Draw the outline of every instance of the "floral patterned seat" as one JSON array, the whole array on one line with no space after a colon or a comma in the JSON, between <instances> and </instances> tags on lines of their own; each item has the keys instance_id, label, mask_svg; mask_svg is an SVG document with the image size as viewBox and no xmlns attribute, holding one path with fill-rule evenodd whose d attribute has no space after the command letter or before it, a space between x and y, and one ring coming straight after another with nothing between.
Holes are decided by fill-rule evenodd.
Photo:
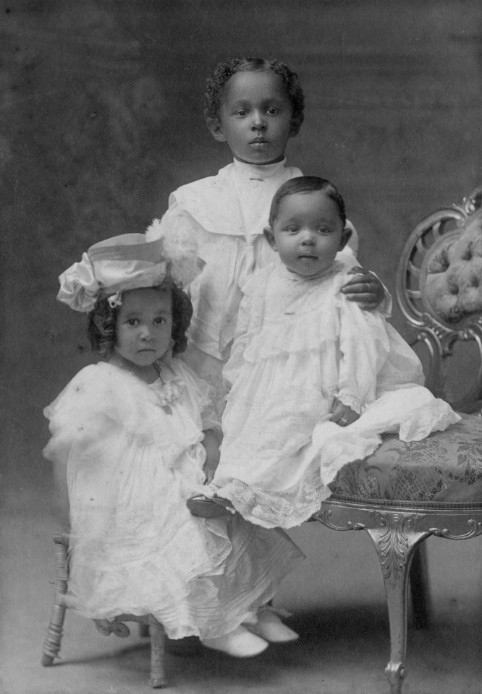
<instances>
[{"instance_id":1,"label":"floral patterned seat","mask_svg":"<svg viewBox=\"0 0 482 694\"><path fill-rule=\"evenodd\" d=\"M366 460L349 463L341 469L331 486L333 497L354 500L381 500L401 502L427 502L464 504L482 501L482 418L476 415L464 415L462 420L443 432L436 432L423 441L406 443L391 435L387 435L375 453Z\"/></svg>"},{"instance_id":2,"label":"floral patterned seat","mask_svg":"<svg viewBox=\"0 0 482 694\"><path fill-rule=\"evenodd\" d=\"M466 413L458 423L421 441L406 443L391 435L385 436L382 445L369 458L344 465L330 486L332 493L314 517L326 526L341 531L365 530L373 541L381 566L387 599L390 627L390 658L386 668L391 694L401 694L405 673L408 580L412 561L416 570L411 573L412 603L422 608L422 625L426 584L423 541L432 536L454 539L468 539L482 534L482 328L482 186L464 200L462 205L454 205L434 212L419 223L406 242L398 267L396 297L406 321L416 332L416 342L424 346L429 358L425 384L435 395L448 401L460 413ZM454 398L447 387L447 363L458 355L454 347L460 343L471 343L477 354L476 359L471 358L470 369L462 369L470 379L465 394Z\"/></svg>"}]
</instances>

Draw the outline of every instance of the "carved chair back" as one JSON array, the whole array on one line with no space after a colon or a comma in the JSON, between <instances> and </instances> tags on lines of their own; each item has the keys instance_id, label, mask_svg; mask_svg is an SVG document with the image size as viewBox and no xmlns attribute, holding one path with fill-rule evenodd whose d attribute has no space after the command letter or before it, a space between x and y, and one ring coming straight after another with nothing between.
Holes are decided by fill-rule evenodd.
<instances>
[{"instance_id":1,"label":"carved chair back","mask_svg":"<svg viewBox=\"0 0 482 694\"><path fill-rule=\"evenodd\" d=\"M417 332L412 347L422 342L428 354L428 367L426 375L426 386L437 396L449 401L456 410L467 412L480 410L482 401L482 185L464 199L462 203L438 210L424 218L415 228L406 242L399 264L397 275L396 296L403 315L408 323ZM466 389L452 387L448 378L449 364L454 354L454 346L460 342L470 342L475 349L471 350L461 369L459 355L459 374L463 376Z\"/></svg>"}]
</instances>

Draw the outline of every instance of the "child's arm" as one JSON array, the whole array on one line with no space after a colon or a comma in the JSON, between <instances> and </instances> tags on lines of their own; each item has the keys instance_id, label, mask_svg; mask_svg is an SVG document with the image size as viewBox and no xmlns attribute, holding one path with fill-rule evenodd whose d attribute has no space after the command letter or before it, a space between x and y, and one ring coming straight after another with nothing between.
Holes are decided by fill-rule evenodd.
<instances>
[{"instance_id":1,"label":"child's arm","mask_svg":"<svg viewBox=\"0 0 482 694\"><path fill-rule=\"evenodd\" d=\"M392 306L392 302L390 294L387 289L379 279L376 274L359 266L352 268L349 274L354 274L353 278L347 281L341 290L349 300L358 303L362 309L370 311L379 308L387 317L391 315ZM356 259L358 253L359 241L357 231L351 222L347 220L346 226L351 230L351 236L348 242L347 248L341 252L345 254L351 252Z\"/></svg>"},{"instance_id":2,"label":"child's arm","mask_svg":"<svg viewBox=\"0 0 482 694\"><path fill-rule=\"evenodd\" d=\"M205 450L205 459L203 465L203 471L205 475L204 483L210 483L213 477L219 462L222 437L220 418L215 405L216 394L213 386L203 379L196 375L194 371L179 359L172 359L172 365L176 372L183 380L192 400L198 409L200 418L200 427L203 433L203 438L201 442Z\"/></svg>"},{"instance_id":3,"label":"child's arm","mask_svg":"<svg viewBox=\"0 0 482 694\"><path fill-rule=\"evenodd\" d=\"M220 445L222 437L219 430L212 429L204 430L204 438L202 442L206 452L206 460L203 467L204 472L206 476L206 483L209 484L212 480L219 462L220 454Z\"/></svg>"}]
</instances>

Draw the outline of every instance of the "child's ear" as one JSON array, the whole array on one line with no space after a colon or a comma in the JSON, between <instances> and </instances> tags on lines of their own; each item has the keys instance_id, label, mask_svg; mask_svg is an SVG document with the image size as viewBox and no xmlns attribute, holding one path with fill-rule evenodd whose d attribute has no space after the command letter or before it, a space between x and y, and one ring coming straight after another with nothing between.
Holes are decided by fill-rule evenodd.
<instances>
[{"instance_id":1,"label":"child's ear","mask_svg":"<svg viewBox=\"0 0 482 694\"><path fill-rule=\"evenodd\" d=\"M214 139L220 142L225 142L226 140L223 131L221 123L218 117L206 117L206 123L209 130Z\"/></svg>"},{"instance_id":2,"label":"child's ear","mask_svg":"<svg viewBox=\"0 0 482 694\"><path fill-rule=\"evenodd\" d=\"M274 235L271 227L267 225L263 230L264 235L269 244L274 251L277 251L276 243Z\"/></svg>"},{"instance_id":3,"label":"child's ear","mask_svg":"<svg viewBox=\"0 0 482 694\"><path fill-rule=\"evenodd\" d=\"M304 119L304 115L302 113L297 116L293 116L291 120L290 129L290 137L294 137L298 134Z\"/></svg>"},{"instance_id":4,"label":"child's ear","mask_svg":"<svg viewBox=\"0 0 482 694\"><path fill-rule=\"evenodd\" d=\"M340 251L345 247L352 235L352 229L345 227L343 230L340 242L339 252Z\"/></svg>"}]
</instances>

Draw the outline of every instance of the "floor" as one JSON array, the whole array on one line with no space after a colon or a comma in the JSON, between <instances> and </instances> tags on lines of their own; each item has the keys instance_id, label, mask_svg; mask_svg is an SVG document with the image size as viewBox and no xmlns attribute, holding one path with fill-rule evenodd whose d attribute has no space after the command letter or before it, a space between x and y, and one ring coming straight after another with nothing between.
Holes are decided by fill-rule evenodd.
<instances>
[{"instance_id":1,"label":"floor","mask_svg":"<svg viewBox=\"0 0 482 694\"><path fill-rule=\"evenodd\" d=\"M388 635L381 574L368 538L359 533L338 533L312 523L292 533L308 555L302 567L285 581L276 601L293 612L287 622L302 635L298 643L271 647L256 659L238 660L201 648L196 640L169 644L167 667L170 688L178 694L244 693L267 694L389 694L384 668L388 658ZM0 515L1 543L0 581L2 605L0 625L0 694L129 694L149 691L149 640L140 637L135 624L128 639L100 635L91 622L67 613L60 661L53 668L40 667L41 646L48 621L54 568L52 534L60 526L51 511L52 499L48 481L42 481L39 475L15 477L11 472L3 475L2 500ZM410 622L407 669L404 694L482 694L482 558L480 538L459 543L432 538L428 542L433 607L432 624L427 630L416 630Z\"/></svg>"}]
</instances>

